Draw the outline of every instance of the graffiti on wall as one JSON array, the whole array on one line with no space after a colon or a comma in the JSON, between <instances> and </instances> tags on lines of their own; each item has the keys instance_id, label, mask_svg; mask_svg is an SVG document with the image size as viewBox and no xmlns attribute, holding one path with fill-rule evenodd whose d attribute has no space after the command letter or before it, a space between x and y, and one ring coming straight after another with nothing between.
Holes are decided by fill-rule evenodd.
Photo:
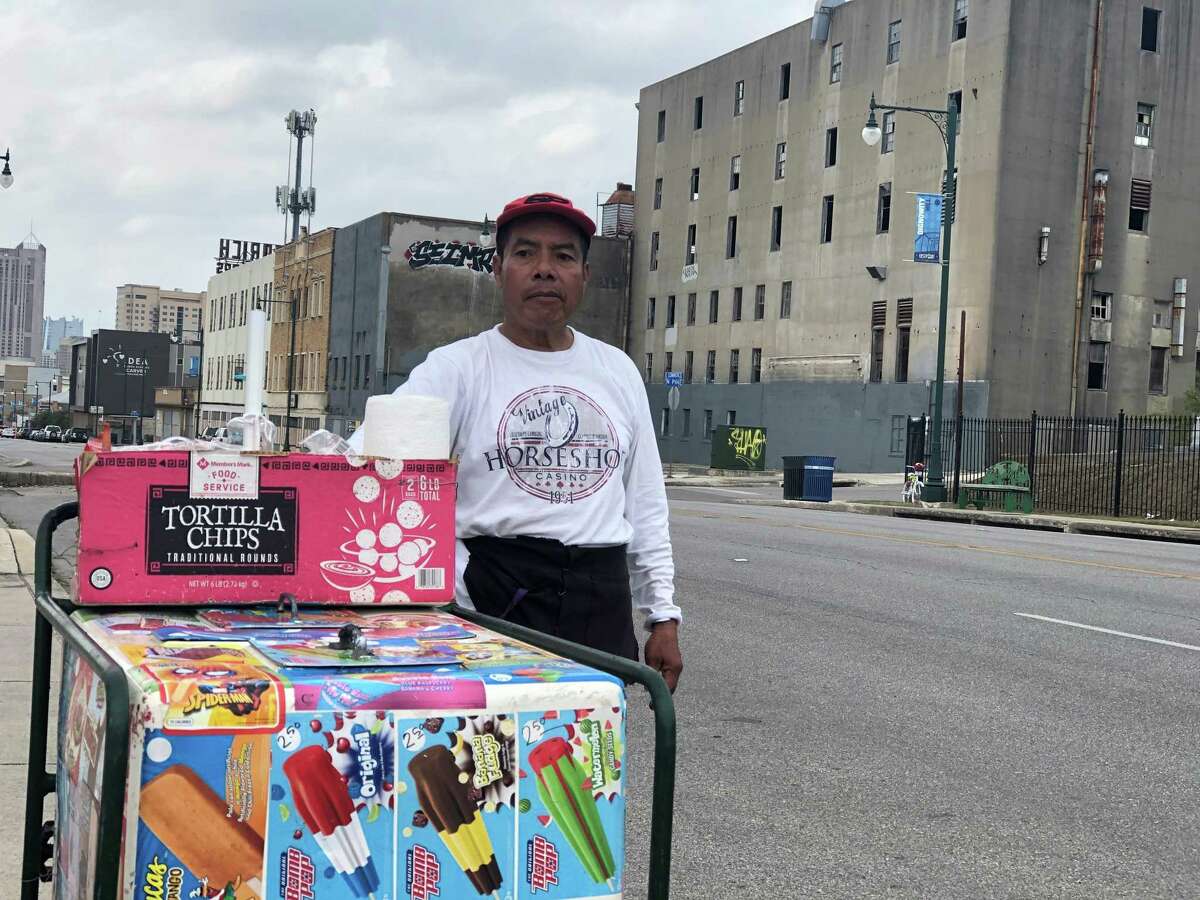
<instances>
[{"instance_id":1,"label":"graffiti on wall","mask_svg":"<svg viewBox=\"0 0 1200 900\"><path fill-rule=\"evenodd\" d=\"M418 270L432 266L458 268L462 268L478 273L492 273L495 247L483 247L470 242L421 240L411 243L404 254L411 269Z\"/></svg>"},{"instance_id":2,"label":"graffiti on wall","mask_svg":"<svg viewBox=\"0 0 1200 900\"><path fill-rule=\"evenodd\" d=\"M753 468L761 468L766 439L765 429L756 427L734 427L729 430L728 438L730 447L738 460Z\"/></svg>"}]
</instances>

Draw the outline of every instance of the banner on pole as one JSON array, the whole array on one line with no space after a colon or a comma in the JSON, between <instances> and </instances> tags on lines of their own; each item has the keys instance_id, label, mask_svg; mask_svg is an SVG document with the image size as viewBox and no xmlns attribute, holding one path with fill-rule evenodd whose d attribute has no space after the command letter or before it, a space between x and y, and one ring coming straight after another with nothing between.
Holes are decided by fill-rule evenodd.
<instances>
[{"instance_id":1,"label":"banner on pole","mask_svg":"<svg viewBox=\"0 0 1200 900\"><path fill-rule=\"evenodd\" d=\"M940 263L940 251L943 205L943 198L941 194L920 193L916 194L916 221L914 243L914 261L926 263Z\"/></svg>"}]
</instances>

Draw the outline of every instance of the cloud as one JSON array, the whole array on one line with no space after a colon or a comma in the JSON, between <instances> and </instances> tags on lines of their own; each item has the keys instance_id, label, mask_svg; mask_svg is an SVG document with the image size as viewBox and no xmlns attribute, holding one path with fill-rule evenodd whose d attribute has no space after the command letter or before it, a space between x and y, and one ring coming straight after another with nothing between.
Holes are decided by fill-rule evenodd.
<instances>
[{"instance_id":1,"label":"cloud","mask_svg":"<svg viewBox=\"0 0 1200 900\"><path fill-rule=\"evenodd\" d=\"M206 287L219 237L276 242L285 226L274 208L274 187L288 179L289 138L282 121L290 108L317 110L313 183L320 197L314 227L348 224L385 209L451 217L493 215L511 197L542 188L563 191L590 208L596 195L634 177L637 115L633 105L641 87L810 16L812 3L622 0L590 5L535 0L502 6L356 0L334 6L314 0L173 4L131 0L66 0L51 4L9 4L0 33L5 85L0 147L12 147L15 185L0 194L0 245L21 241L31 222L48 251L47 315L83 315L89 328L112 323L116 284L136 281L195 290Z\"/></svg>"}]
</instances>

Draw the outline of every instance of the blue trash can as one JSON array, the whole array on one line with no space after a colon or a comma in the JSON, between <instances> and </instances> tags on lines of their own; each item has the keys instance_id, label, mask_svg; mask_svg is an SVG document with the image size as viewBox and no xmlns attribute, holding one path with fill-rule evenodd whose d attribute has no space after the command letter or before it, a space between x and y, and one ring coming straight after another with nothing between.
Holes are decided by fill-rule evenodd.
<instances>
[{"instance_id":1,"label":"blue trash can","mask_svg":"<svg viewBox=\"0 0 1200 900\"><path fill-rule=\"evenodd\" d=\"M836 458L823 456L805 456L803 460L803 492L802 499L809 501L830 502L832 498L833 479L835 468Z\"/></svg>"}]
</instances>

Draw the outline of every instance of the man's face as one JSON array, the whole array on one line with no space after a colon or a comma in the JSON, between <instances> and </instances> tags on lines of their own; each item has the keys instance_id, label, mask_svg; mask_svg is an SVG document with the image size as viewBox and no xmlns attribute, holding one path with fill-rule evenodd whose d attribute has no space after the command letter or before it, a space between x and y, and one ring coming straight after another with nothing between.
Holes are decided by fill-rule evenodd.
<instances>
[{"instance_id":1,"label":"man's face","mask_svg":"<svg viewBox=\"0 0 1200 900\"><path fill-rule=\"evenodd\" d=\"M577 229L555 216L530 216L513 223L508 229L506 245L495 261L495 278L503 296L505 322L525 332L555 331L564 327L582 299L590 270L583 257L582 240Z\"/></svg>"}]
</instances>

